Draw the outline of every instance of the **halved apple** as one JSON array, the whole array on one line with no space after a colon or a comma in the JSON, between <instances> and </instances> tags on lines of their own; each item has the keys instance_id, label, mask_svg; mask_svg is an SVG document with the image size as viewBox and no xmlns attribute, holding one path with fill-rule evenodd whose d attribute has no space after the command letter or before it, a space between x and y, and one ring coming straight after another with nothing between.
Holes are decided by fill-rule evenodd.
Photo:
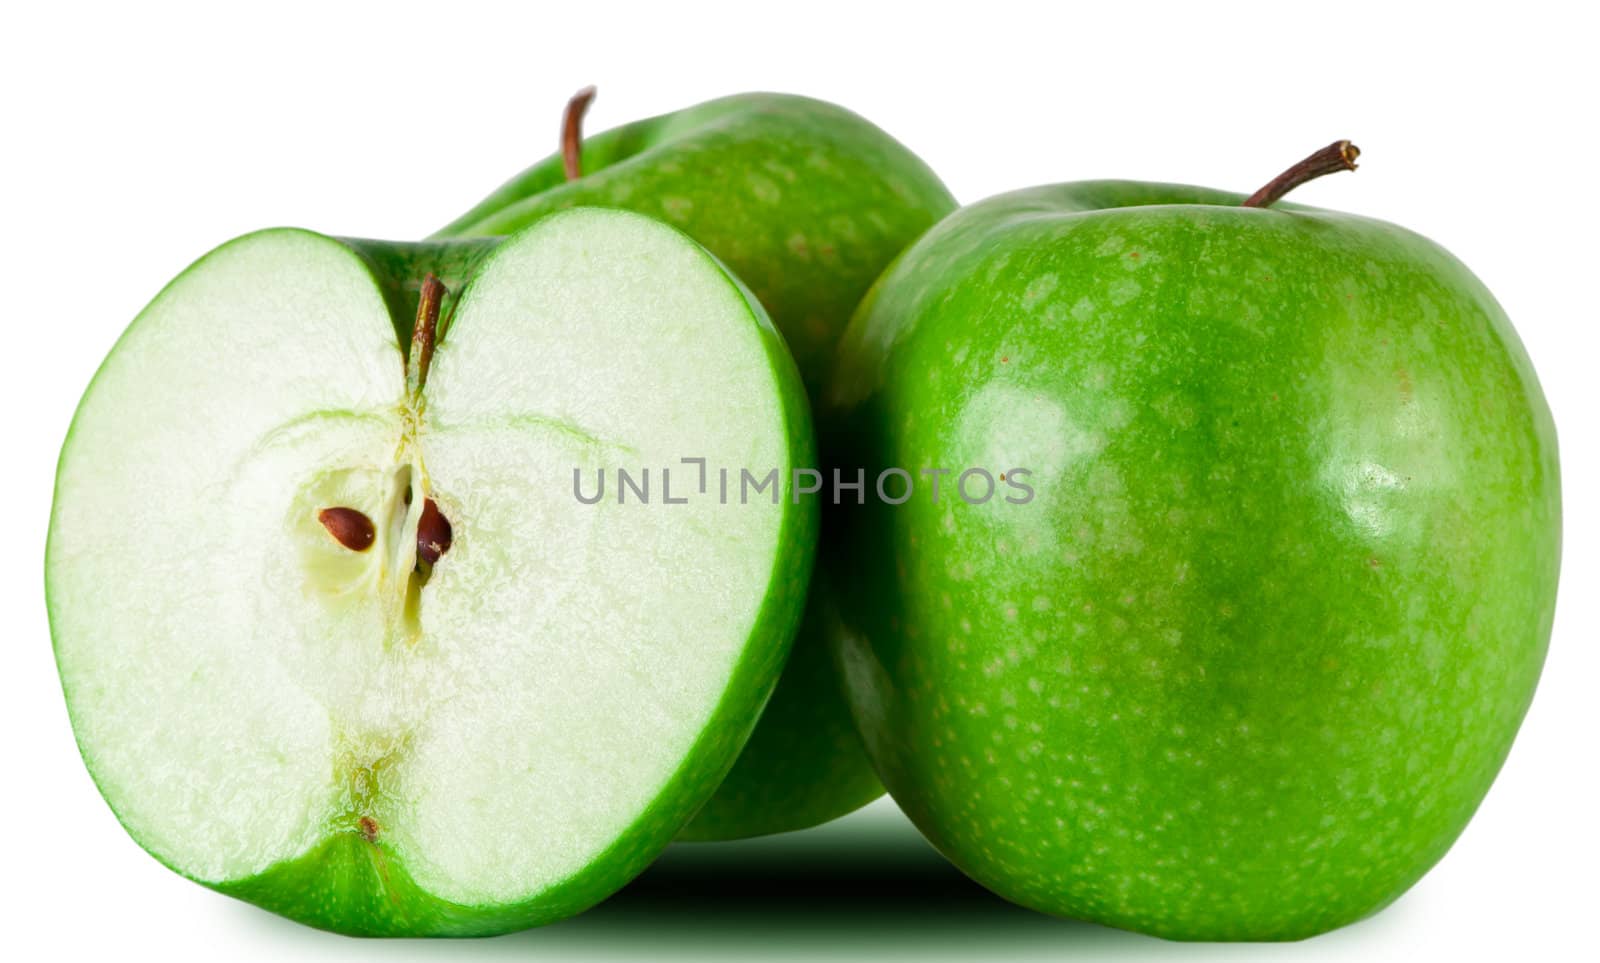
<instances>
[{"instance_id":1,"label":"halved apple","mask_svg":"<svg viewBox=\"0 0 1600 963\"><path fill-rule=\"evenodd\" d=\"M217 248L170 284L125 332L88 389L62 452L45 568L57 660L81 752L100 789L133 838L177 873L315 926L359 934L480 934L549 922L593 905L638 873L710 795L737 755L776 679L800 615L815 539L815 504L791 497L793 468L812 464L811 426L795 366L758 304L714 258L679 231L635 214L581 208L548 217L506 240L397 245L271 229ZM700 468L777 472L779 486L752 498L722 498Z\"/></svg>"}]
</instances>

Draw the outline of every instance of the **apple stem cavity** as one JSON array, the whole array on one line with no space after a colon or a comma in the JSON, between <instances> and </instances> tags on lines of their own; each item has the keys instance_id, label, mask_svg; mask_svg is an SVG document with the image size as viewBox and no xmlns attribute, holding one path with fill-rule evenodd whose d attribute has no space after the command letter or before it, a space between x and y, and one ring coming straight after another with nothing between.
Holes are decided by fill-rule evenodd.
<instances>
[{"instance_id":1,"label":"apple stem cavity","mask_svg":"<svg viewBox=\"0 0 1600 963\"><path fill-rule=\"evenodd\" d=\"M425 383L435 347L440 309L443 298L447 292L445 287L431 271L421 284L416 318L413 329L411 350L409 355L407 377L408 389L414 399L418 397Z\"/></svg>"},{"instance_id":2,"label":"apple stem cavity","mask_svg":"<svg viewBox=\"0 0 1600 963\"><path fill-rule=\"evenodd\" d=\"M319 511L318 519L331 536L344 547L354 552L364 552L371 547L375 539L375 526L371 519L364 513L356 509L345 507L333 507Z\"/></svg>"},{"instance_id":3,"label":"apple stem cavity","mask_svg":"<svg viewBox=\"0 0 1600 963\"><path fill-rule=\"evenodd\" d=\"M1350 140L1339 140L1315 152L1286 170L1246 199L1241 206L1266 208L1271 206L1297 187L1322 176L1340 171L1356 169L1360 150Z\"/></svg>"},{"instance_id":4,"label":"apple stem cavity","mask_svg":"<svg viewBox=\"0 0 1600 963\"><path fill-rule=\"evenodd\" d=\"M597 92L597 88L592 85L583 88L573 95L568 102L563 115L560 144L565 176L568 181L578 180L582 175L581 162L582 127L584 117Z\"/></svg>"}]
</instances>

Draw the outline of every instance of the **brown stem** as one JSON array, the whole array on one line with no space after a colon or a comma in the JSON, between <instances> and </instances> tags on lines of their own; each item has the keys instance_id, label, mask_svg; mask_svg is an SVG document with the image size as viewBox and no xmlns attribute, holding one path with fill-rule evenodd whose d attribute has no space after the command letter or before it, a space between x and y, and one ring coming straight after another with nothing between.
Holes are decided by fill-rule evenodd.
<instances>
[{"instance_id":1,"label":"brown stem","mask_svg":"<svg viewBox=\"0 0 1600 963\"><path fill-rule=\"evenodd\" d=\"M1356 170L1360 150L1348 140L1340 140L1321 149L1289 168L1253 194L1242 203L1244 207L1269 207L1300 185L1322 176L1344 170Z\"/></svg>"},{"instance_id":2,"label":"brown stem","mask_svg":"<svg viewBox=\"0 0 1600 963\"><path fill-rule=\"evenodd\" d=\"M431 271L423 280L419 293L418 308L413 330L410 359L411 365L408 374L409 387L413 393L420 392L425 383L435 347L438 319L442 300L447 289Z\"/></svg>"},{"instance_id":3,"label":"brown stem","mask_svg":"<svg viewBox=\"0 0 1600 963\"><path fill-rule=\"evenodd\" d=\"M561 149L566 179L572 181L582 176L581 163L582 126L583 119L597 92L597 88L591 85L583 88L573 95L566 106L563 118L561 136Z\"/></svg>"}]
</instances>

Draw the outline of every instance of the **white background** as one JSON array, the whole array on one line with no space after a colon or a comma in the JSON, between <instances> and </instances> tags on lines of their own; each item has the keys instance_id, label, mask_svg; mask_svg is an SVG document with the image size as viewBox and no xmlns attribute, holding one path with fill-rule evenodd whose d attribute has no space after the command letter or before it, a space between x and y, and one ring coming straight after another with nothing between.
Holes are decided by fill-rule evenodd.
<instances>
[{"instance_id":1,"label":"white background","mask_svg":"<svg viewBox=\"0 0 1600 963\"><path fill-rule=\"evenodd\" d=\"M939 13L929 4L882 12L865 3L566 5L385 4L362 8L265 0L174 9L151 3L9 5L3 22L0 249L0 397L6 401L0 570L6 630L0 681L5 740L0 890L12 960L40 953L174 959L529 957L543 959L846 957L993 958L1595 959L1597 755L1600 540L1597 346L1596 29L1591 6L1458 4L1414 11L1398 3L1126 4L1011 6L990 0ZM167 872L128 839L97 795L75 752L50 655L40 572L55 455L79 394L117 334L164 282L216 243L259 226L289 224L348 234L410 239L435 229L552 146L564 97L583 83L600 83L591 131L738 90L777 88L839 101L875 120L931 162L963 202L1034 183L1105 176L1175 180L1248 191L1314 147L1348 136L1364 148L1361 170L1306 186L1295 199L1394 220L1439 240L1479 272L1512 316L1538 369L1561 432L1567 545L1558 615L1543 684L1509 761L1476 819L1447 858L1398 904L1372 920L1301 945L1257 947L1186 947L1037 916L993 901L930 855L888 803L827 829L743 846L679 849L612 903L569 923L492 942L368 944L312 932L206 891Z\"/></svg>"}]
</instances>

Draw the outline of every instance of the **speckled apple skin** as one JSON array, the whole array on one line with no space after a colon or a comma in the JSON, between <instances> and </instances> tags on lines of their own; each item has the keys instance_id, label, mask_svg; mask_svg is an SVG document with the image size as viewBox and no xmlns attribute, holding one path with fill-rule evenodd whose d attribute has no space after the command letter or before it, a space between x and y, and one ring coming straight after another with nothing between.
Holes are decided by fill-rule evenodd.
<instances>
[{"instance_id":1,"label":"speckled apple skin","mask_svg":"<svg viewBox=\"0 0 1600 963\"><path fill-rule=\"evenodd\" d=\"M847 330L825 413L838 443L868 466L1030 468L1031 503L969 505L949 496L858 508L824 538L840 606L831 632L869 753L896 801L951 861L995 892L1026 907L1180 939L1300 939L1365 917L1397 898L1446 852L1490 787L1530 702L1548 644L1559 568L1560 502L1555 428L1529 361L1502 309L1467 268L1429 240L1381 221L1303 208L1239 209L1241 196L1172 185L1092 181L995 197L952 216L910 249L878 284Z\"/></svg>"},{"instance_id":2,"label":"speckled apple skin","mask_svg":"<svg viewBox=\"0 0 1600 963\"><path fill-rule=\"evenodd\" d=\"M917 156L875 125L842 107L814 99L777 93L745 93L598 133L582 142L582 177L568 182L559 156L551 156L518 175L434 237L455 238L507 234L557 210L577 205L604 206L641 212L679 227L723 261L757 295L783 336L813 395L829 374L835 344L859 301L893 257L957 205L943 184ZM859 744L820 630L821 597L812 600L786 669L749 743L717 793L685 828L682 838L701 841L739 838L804 828L844 815L884 792Z\"/></svg>"},{"instance_id":3,"label":"speckled apple skin","mask_svg":"<svg viewBox=\"0 0 1600 963\"><path fill-rule=\"evenodd\" d=\"M579 205L619 208L652 216L680 228L722 260L757 296L787 341L808 387L814 390L827 373L837 339L863 295L895 256L957 205L940 180L915 154L864 118L840 106L803 96L746 92L598 133L583 140L581 178L567 181L560 156L551 156L525 170L435 235L437 239L509 234L556 210Z\"/></svg>"}]
</instances>

